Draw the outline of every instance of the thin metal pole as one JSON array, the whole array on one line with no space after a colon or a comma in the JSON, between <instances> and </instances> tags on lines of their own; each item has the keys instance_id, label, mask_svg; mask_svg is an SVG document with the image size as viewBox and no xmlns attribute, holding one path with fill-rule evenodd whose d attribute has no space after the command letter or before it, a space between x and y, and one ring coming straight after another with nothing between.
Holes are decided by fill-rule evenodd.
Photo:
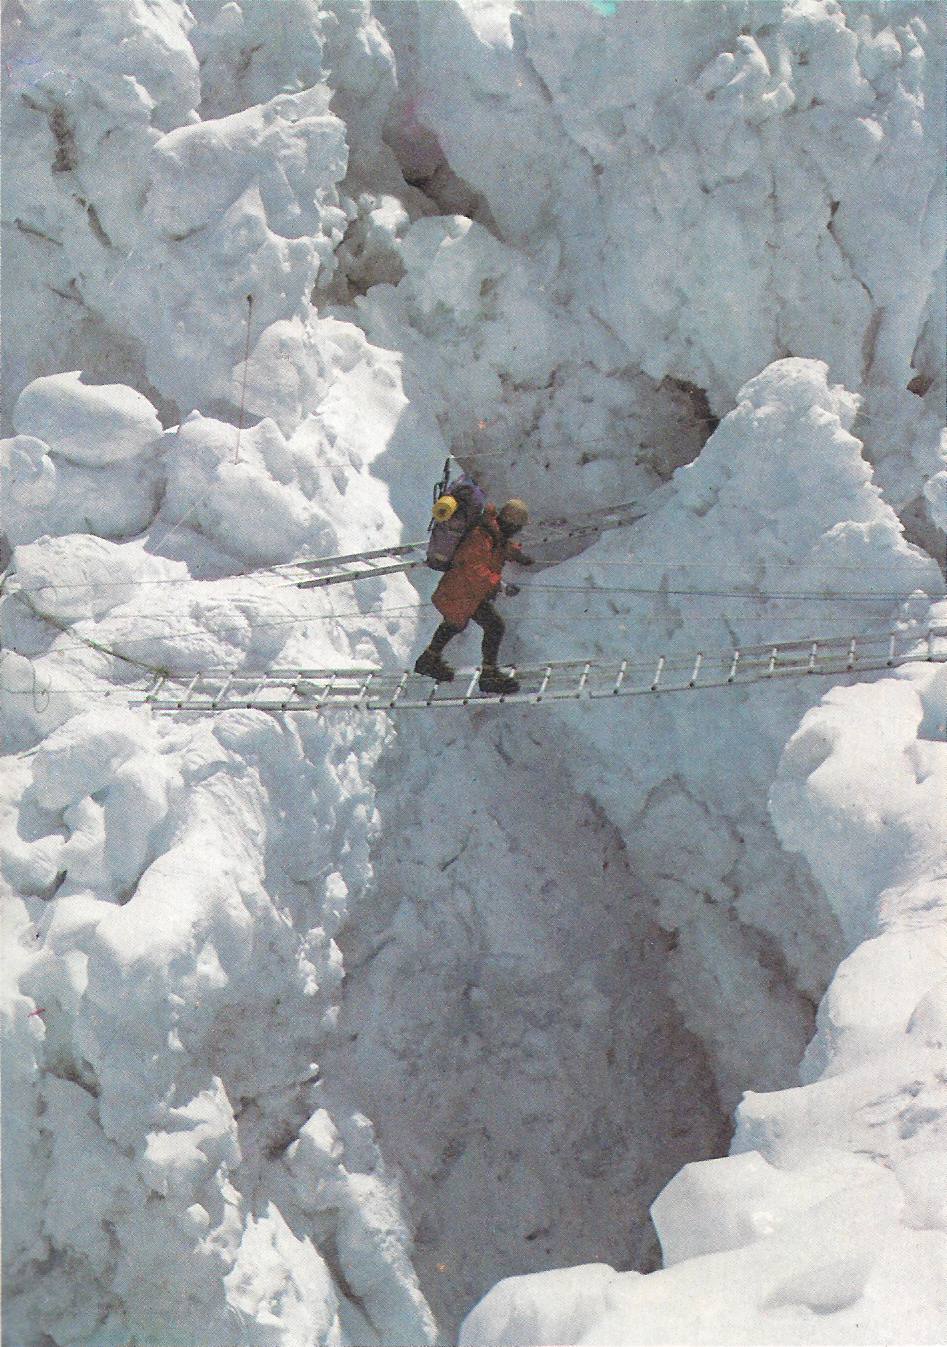
<instances>
[{"instance_id":1,"label":"thin metal pole","mask_svg":"<svg viewBox=\"0 0 947 1347\"><path fill-rule=\"evenodd\" d=\"M240 441L244 424L246 385L250 350L251 322L253 299L252 294L248 294L246 298L248 306L246 322L246 334L245 351L237 441L235 446L234 465L239 462Z\"/></svg>"}]
</instances>

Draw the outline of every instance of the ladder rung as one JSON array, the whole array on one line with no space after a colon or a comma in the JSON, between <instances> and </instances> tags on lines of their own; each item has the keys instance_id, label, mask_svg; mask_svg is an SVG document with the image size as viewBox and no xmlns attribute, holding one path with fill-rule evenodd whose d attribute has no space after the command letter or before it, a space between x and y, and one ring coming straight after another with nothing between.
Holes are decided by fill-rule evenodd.
<instances>
[{"instance_id":1,"label":"ladder rung","mask_svg":"<svg viewBox=\"0 0 947 1347\"><path fill-rule=\"evenodd\" d=\"M394 708L402 694L407 683L409 676L408 672L404 672L401 677L393 696L389 704L389 708Z\"/></svg>"},{"instance_id":2,"label":"ladder rung","mask_svg":"<svg viewBox=\"0 0 947 1347\"><path fill-rule=\"evenodd\" d=\"M474 670L469 681L466 691L462 699L462 705L468 704L478 680L479 682L480 668Z\"/></svg>"},{"instance_id":3,"label":"ladder rung","mask_svg":"<svg viewBox=\"0 0 947 1347\"><path fill-rule=\"evenodd\" d=\"M210 703L215 709L226 694L234 679L234 674L230 673L227 677L220 690Z\"/></svg>"}]
</instances>

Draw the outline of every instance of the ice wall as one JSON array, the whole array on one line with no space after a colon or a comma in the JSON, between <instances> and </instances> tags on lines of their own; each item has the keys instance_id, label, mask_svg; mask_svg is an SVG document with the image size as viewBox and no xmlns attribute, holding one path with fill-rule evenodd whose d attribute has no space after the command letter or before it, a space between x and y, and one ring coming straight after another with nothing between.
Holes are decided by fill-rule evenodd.
<instances>
[{"instance_id":1,"label":"ice wall","mask_svg":"<svg viewBox=\"0 0 947 1347\"><path fill-rule=\"evenodd\" d=\"M345 593L298 593L266 568L296 556L373 547L423 532L430 481L450 447L496 495L516 491L542 516L642 499L649 517L566 560L554 549L510 612L510 658L689 650L835 630L922 629L941 583L943 467L943 12L928 4L616 4L353 0L22 0L4 10L5 531L12 571L4 596L5 1121L7 1322L25 1341L267 1343L444 1341L477 1297L506 1273L594 1263L494 1291L463 1330L473 1342L855 1339L935 1340L943 1223L936 1072L941 683L918 670L829 696L806 684L608 710L473 716L462 724L277 723L248 712L201 724L126 713L121 688L158 670L408 662L428 591L386 578ZM746 1088L732 1158L687 1165L654 1207L667 1269L642 1278L617 1268L654 1266L647 1205L680 1166L726 1149L729 1111ZM679 1307L709 1286L703 1321ZM891 598L840 602L852 584Z\"/></svg>"},{"instance_id":2,"label":"ice wall","mask_svg":"<svg viewBox=\"0 0 947 1347\"><path fill-rule=\"evenodd\" d=\"M787 849L804 853L857 947L841 964L820 1007L817 1032L802 1063L802 1086L768 1094L747 1093L739 1109L730 1158L686 1165L651 1208L664 1255L664 1270L645 1277L598 1264L507 1281L495 1288L463 1324L462 1344L592 1343L940 1342L944 1331L942 1291L947 1243L944 1164L947 1111L943 1082L947 950L943 937L947 688L942 671L909 666L899 677L830 692L807 714L782 755L769 800L775 824Z\"/></svg>"},{"instance_id":3,"label":"ice wall","mask_svg":"<svg viewBox=\"0 0 947 1347\"><path fill-rule=\"evenodd\" d=\"M388 731L377 722L284 725L250 714L183 726L109 707L109 693L157 668L266 667L285 658L332 664L407 657L414 591L395 579L348 598L355 625L260 568L280 560L396 540L401 526L372 463L411 425L395 358L371 346L352 323L314 315L307 295L342 235L336 185L345 172L345 127L329 110L320 23L333 29L356 83L375 31L366 10L287 6L262 56L252 33L268 26L267 6L48 4L6 10L8 174L4 205L8 318L4 517L16 592L3 600L5 970L5 1331L14 1342L329 1343L433 1340L435 1325L416 1281L396 1177L377 1148L370 1120L326 1094L319 1063L337 1014L342 971L335 935L372 880L370 849L377 818L373 777ZM357 619L379 601L397 617ZM246 427L238 430L237 402L245 390ZM249 317L252 366L242 366Z\"/></svg>"},{"instance_id":4,"label":"ice wall","mask_svg":"<svg viewBox=\"0 0 947 1347\"><path fill-rule=\"evenodd\" d=\"M329 324L361 389L358 461L348 456L345 424L305 416L289 439L267 418L243 435L236 462L234 427L196 413L165 436L147 399L123 386L86 385L74 373L31 382L15 406L6 491L22 505L12 559L16 592L5 595L4 717L7 747L3 808L4 959L5 1331L13 1342L343 1343L433 1340L434 1325L413 1271L396 1179L381 1157L369 1119L325 1094L321 1051L333 1034L342 973L337 931L372 882L371 841L378 824L373 777L387 734L378 721L286 724L248 712L185 725L121 709L121 686L160 667L261 667L303 657L325 664L406 656L403 634L370 619L353 629L254 565L349 542L344 517L355 510L363 528L396 531L398 524L365 461L387 442L404 405L396 383L354 329ZM157 476L161 505L136 541L117 542L76 530L89 502L112 521L133 521ZM279 409L288 428L294 408L288 397Z\"/></svg>"},{"instance_id":5,"label":"ice wall","mask_svg":"<svg viewBox=\"0 0 947 1347\"><path fill-rule=\"evenodd\" d=\"M940 322L944 304L943 17L937 6L816 3L705 5L619 4L606 14L582 4L452 4L404 6L381 4L396 52L409 48L417 118L434 131L450 169L481 195L497 236L528 260L533 301L544 295L574 316L575 379L587 373L586 360L614 377L631 370L660 382L671 375L705 390L714 414L728 410L740 386L771 360L791 354L824 359L836 380L862 393L865 444L895 507L916 509L937 459L944 391ZM510 403L522 405L520 434L533 410L520 385L541 382L511 377ZM594 434L581 414L566 434ZM602 415L598 396L586 415Z\"/></svg>"}]
</instances>

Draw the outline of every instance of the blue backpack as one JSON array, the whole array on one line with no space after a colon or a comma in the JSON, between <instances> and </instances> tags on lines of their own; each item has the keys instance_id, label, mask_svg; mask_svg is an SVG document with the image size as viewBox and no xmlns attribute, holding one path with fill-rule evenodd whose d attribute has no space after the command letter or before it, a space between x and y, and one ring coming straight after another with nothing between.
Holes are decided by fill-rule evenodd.
<instances>
[{"instance_id":1,"label":"blue backpack","mask_svg":"<svg viewBox=\"0 0 947 1347\"><path fill-rule=\"evenodd\" d=\"M486 501L486 494L466 472L460 477L445 486L446 479L435 488L435 498L426 559L426 563L430 568L440 571L448 571L460 542L481 518Z\"/></svg>"}]
</instances>

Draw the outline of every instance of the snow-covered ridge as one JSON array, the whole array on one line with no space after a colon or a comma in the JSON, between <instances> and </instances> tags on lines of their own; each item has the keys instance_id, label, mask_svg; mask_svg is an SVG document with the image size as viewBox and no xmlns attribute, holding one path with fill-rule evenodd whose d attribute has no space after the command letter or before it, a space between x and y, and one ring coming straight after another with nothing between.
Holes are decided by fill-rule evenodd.
<instances>
[{"instance_id":1,"label":"snow-covered ridge","mask_svg":"<svg viewBox=\"0 0 947 1347\"><path fill-rule=\"evenodd\" d=\"M429 0L21 0L4 11L5 271L3 706L5 1333L15 1345L448 1343L477 1300L460 1338L482 1343L943 1341L947 1235L944 886L947 683L943 668L917 665L859 683L724 689L637 705L489 712L395 728L379 716L275 717L242 710L202 721L128 711L121 690L150 671L260 670L275 665L408 667L433 621L426 585L391 576L339 590L299 592L270 568L295 557L372 548L423 534L431 482L450 448L497 497L516 492L541 516L641 498L648 516L530 574L510 616L509 659L674 652L846 632L917 634L943 620L944 441L943 14L937 5L810 0L709 6Z\"/></svg>"}]
</instances>

